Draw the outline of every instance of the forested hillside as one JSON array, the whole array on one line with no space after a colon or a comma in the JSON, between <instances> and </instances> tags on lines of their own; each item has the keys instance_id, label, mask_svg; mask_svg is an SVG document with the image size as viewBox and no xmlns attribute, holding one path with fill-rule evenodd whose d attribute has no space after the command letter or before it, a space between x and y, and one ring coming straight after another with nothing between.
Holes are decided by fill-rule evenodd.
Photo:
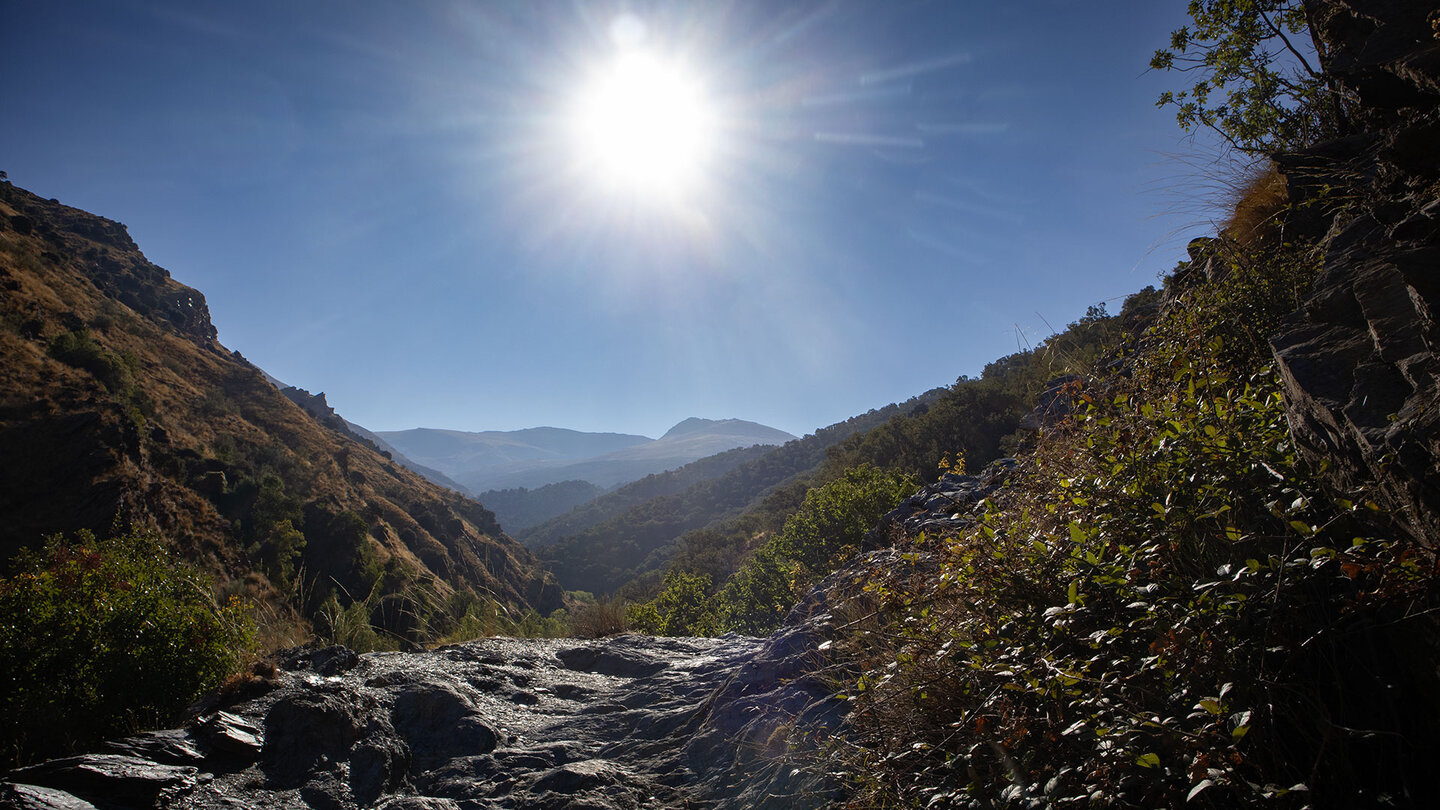
<instances>
[{"instance_id":1,"label":"forested hillside","mask_svg":"<svg viewBox=\"0 0 1440 810\"><path fill-rule=\"evenodd\" d=\"M829 448L821 461L803 477L777 489L738 516L689 533L642 569L649 576L630 583L622 592L630 599L651 600L631 613L640 629L677 635L706 634L735 630L754 633L773 631L804 592L857 551L865 533L920 482L931 480L940 472L978 469L1020 446L1022 422L1058 376L1092 371L1117 354L1121 340L1139 333L1155 315L1158 293L1151 287L1127 299L1119 315L1110 316L1103 305L1092 306L1086 316L1032 349L989 363L979 379L961 378L955 385L865 431L857 432Z\"/></svg>"},{"instance_id":2,"label":"forested hillside","mask_svg":"<svg viewBox=\"0 0 1440 810\"><path fill-rule=\"evenodd\" d=\"M751 448L711 457L671 472L643 479L521 535L524 542L536 551L566 588L607 595L635 578L657 569L682 534L718 523L756 504L765 511L794 509L807 486L808 478L836 443L904 413L927 407L941 393L934 390L902 404L892 404L828 427L777 448ZM716 471L734 467L717 476Z\"/></svg>"}]
</instances>

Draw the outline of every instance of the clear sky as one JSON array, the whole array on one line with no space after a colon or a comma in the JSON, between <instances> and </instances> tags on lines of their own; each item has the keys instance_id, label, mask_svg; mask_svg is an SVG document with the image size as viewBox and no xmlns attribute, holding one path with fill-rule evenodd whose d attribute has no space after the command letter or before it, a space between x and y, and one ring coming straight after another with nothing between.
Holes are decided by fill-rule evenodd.
<instances>
[{"instance_id":1,"label":"clear sky","mask_svg":"<svg viewBox=\"0 0 1440 810\"><path fill-rule=\"evenodd\" d=\"M17 185L125 223L149 258L206 295L222 342L283 381L326 394L342 415L375 431L422 427L507 430L544 425L657 436L686 416L751 419L799 434L979 372L986 362L1042 339L1102 300L1112 307L1181 259L1195 206L1176 202L1194 173L1173 156L1190 148L1155 97L1176 79L1146 71L1149 56L1184 19L1185 0L1016 0L1012 2L643 2L264 0L241 2L0 0L0 165Z\"/></svg>"}]
</instances>

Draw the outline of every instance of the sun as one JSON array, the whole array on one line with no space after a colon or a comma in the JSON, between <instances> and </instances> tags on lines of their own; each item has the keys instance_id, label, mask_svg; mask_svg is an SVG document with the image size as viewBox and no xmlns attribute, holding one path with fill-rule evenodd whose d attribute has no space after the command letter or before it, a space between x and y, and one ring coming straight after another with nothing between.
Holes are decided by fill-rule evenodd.
<instances>
[{"instance_id":1,"label":"sun","mask_svg":"<svg viewBox=\"0 0 1440 810\"><path fill-rule=\"evenodd\" d=\"M684 196L697 189L713 156L717 120L700 82L677 61L665 59L653 52L631 48L621 50L610 63L596 70L579 89L570 122L579 169L606 189L654 197Z\"/></svg>"}]
</instances>

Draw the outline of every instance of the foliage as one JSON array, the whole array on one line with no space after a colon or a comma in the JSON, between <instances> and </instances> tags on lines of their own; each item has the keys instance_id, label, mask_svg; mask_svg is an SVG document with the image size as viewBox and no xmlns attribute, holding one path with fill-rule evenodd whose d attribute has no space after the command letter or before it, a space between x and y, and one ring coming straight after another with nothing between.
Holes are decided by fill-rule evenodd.
<instances>
[{"instance_id":1,"label":"foliage","mask_svg":"<svg viewBox=\"0 0 1440 810\"><path fill-rule=\"evenodd\" d=\"M283 479L272 471L262 476L248 526L249 552L256 557L266 575L277 587L285 588L295 584L297 570L306 542L304 534L298 527L303 525L303 516L299 499L286 493Z\"/></svg>"},{"instance_id":2,"label":"foliage","mask_svg":"<svg viewBox=\"0 0 1440 810\"><path fill-rule=\"evenodd\" d=\"M1376 659L1363 660L1364 677L1333 662L1366 649L1356 643L1380 624L1362 608L1396 622L1425 586L1431 563L1399 543L1369 534L1366 505L1327 496L1289 441L1278 383L1268 372L1240 381L1220 371L1185 368L1159 397L1133 388L1083 404L1074 424L1033 458L1022 483L991 505L976 528L955 537L923 539L910 559L935 561L939 569L913 587L893 580L872 585L873 599L901 618L861 641L871 666L857 682L859 712L882 759L907 756L906 769L934 770L931 779L885 784L878 792L907 796L959 769L970 777L946 799L957 804L1038 800L1177 806L1190 798L1212 807L1306 791L1311 757L1328 757L1333 774L1357 765L1336 752L1390 752L1396 746L1348 730L1379 722L1372 697L1406 676ZM912 733L897 740L889 735L902 723Z\"/></svg>"},{"instance_id":3,"label":"foliage","mask_svg":"<svg viewBox=\"0 0 1440 810\"><path fill-rule=\"evenodd\" d=\"M89 371L110 391L122 391L130 386L132 377L130 370L120 355L105 349L95 342L86 329L57 334L49 343L48 354L66 364Z\"/></svg>"},{"instance_id":4,"label":"foliage","mask_svg":"<svg viewBox=\"0 0 1440 810\"><path fill-rule=\"evenodd\" d=\"M856 554L867 531L916 487L914 479L905 473L863 466L846 471L839 479L809 491L800 509L787 520L782 531L758 549L746 564L710 599L711 580L708 575L675 571L669 574L658 597L631 609L630 619L637 628L661 635L700 635L733 630L750 633L768 632L778 626L793 605L818 581Z\"/></svg>"},{"instance_id":5,"label":"foliage","mask_svg":"<svg viewBox=\"0 0 1440 810\"><path fill-rule=\"evenodd\" d=\"M1304 462L1290 440L1279 382L1268 366L1265 341L1307 289L1315 261L1305 249L1242 252L1218 243L1224 267L1211 282L1179 273L1165 314L1125 363L1126 375L1080 391L1070 421L1049 430L1004 491L985 503L971 527L949 536L915 538L903 551L904 565L877 571L847 610L861 617L837 643L860 672L848 697L854 704L851 766L863 806L1234 806L1261 802L1304 807L1315 796L1340 796L1371 806L1420 790L1408 749L1440 720L1424 622L1437 597L1434 556L1401 540L1373 502L1322 486L1321 471ZM1394 709L1394 694L1411 696L1403 710Z\"/></svg>"},{"instance_id":6,"label":"foliage","mask_svg":"<svg viewBox=\"0 0 1440 810\"><path fill-rule=\"evenodd\" d=\"M172 561L159 536L135 531L103 540L83 531L71 538L52 536L40 550L22 550L13 561L11 574L0 582L0 647L6 651L0 664L0 683L4 684L0 722L4 761L11 764L64 754L103 739L173 722L188 704L234 669L253 631L247 609L237 601L216 605L207 579L193 569Z\"/></svg>"},{"instance_id":7,"label":"foliage","mask_svg":"<svg viewBox=\"0 0 1440 810\"><path fill-rule=\"evenodd\" d=\"M307 568L316 573L317 580L327 592L332 585L345 592L347 601L353 602L374 591L384 571L369 537L369 525L365 518L350 509L332 514L317 512L306 523L304 533L307 539L302 556Z\"/></svg>"},{"instance_id":8,"label":"foliage","mask_svg":"<svg viewBox=\"0 0 1440 810\"><path fill-rule=\"evenodd\" d=\"M1324 43L1314 35L1313 0L1191 0L1187 9L1192 23L1173 31L1169 47L1157 50L1150 62L1152 69L1199 73L1199 79L1187 89L1163 92L1156 106L1175 107L1178 123L1188 132L1200 125L1215 131L1233 147L1244 152L1260 155L1298 148L1339 132L1343 127L1341 99L1322 71L1326 55Z\"/></svg>"},{"instance_id":9,"label":"foliage","mask_svg":"<svg viewBox=\"0 0 1440 810\"><path fill-rule=\"evenodd\" d=\"M1278 330L1286 316L1298 309L1318 274L1320 259L1313 249L1302 246L1250 249L1228 239L1211 240L1208 260L1218 277L1204 284L1198 279L1184 280L1179 272L1171 285L1172 305L1148 337L1143 362L1150 366L1190 362L1190 347L1205 347L1218 362L1232 371L1247 372L1270 360L1269 338ZM1170 372L1158 369L1162 377Z\"/></svg>"},{"instance_id":10,"label":"foliage","mask_svg":"<svg viewBox=\"0 0 1440 810\"><path fill-rule=\"evenodd\" d=\"M673 571L666 575L661 591L649 602L629 606L629 624L636 629L652 634L666 636L704 635L708 623L713 622L711 600L712 581L708 575L677 571Z\"/></svg>"},{"instance_id":11,"label":"foliage","mask_svg":"<svg viewBox=\"0 0 1440 810\"><path fill-rule=\"evenodd\" d=\"M628 632L630 628L626 603L617 599L608 599L597 601L591 600L570 613L568 635L580 638L603 638Z\"/></svg>"}]
</instances>

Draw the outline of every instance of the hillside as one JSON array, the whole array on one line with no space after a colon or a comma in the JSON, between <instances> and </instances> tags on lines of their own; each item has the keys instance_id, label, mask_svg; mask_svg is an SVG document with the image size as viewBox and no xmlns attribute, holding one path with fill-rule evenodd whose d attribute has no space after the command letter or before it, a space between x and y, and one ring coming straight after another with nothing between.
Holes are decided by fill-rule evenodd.
<instances>
[{"instance_id":1,"label":"hillside","mask_svg":"<svg viewBox=\"0 0 1440 810\"><path fill-rule=\"evenodd\" d=\"M39 197L7 183L0 186L0 455L0 554L7 558L51 533L88 529L103 535L116 526L155 527L182 555L219 575L232 592L246 593L275 609L316 616L332 605L365 626L416 639L429 637L487 598L505 610L549 612L560 605L561 591L525 549L508 538L483 506L424 480L324 418L318 421L275 388L261 371L217 342L204 297L145 259L122 225Z\"/></svg>"},{"instance_id":2,"label":"hillside","mask_svg":"<svg viewBox=\"0 0 1440 810\"><path fill-rule=\"evenodd\" d=\"M488 490L476 496L496 515L497 519L506 530L514 534L556 517L593 500L604 493L603 489L585 481L572 480L548 484L534 489L522 488L499 490Z\"/></svg>"},{"instance_id":3,"label":"hillside","mask_svg":"<svg viewBox=\"0 0 1440 810\"><path fill-rule=\"evenodd\" d=\"M805 479L825 460L827 452L837 443L906 412L924 409L940 394L935 390L900 405L892 404L820 430L777 448L758 448L712 457L672 472L644 479L521 534L522 541L540 554L567 589L607 594L661 566L681 535L732 518L751 505L769 498L768 511L793 509L806 488Z\"/></svg>"},{"instance_id":4,"label":"hillside","mask_svg":"<svg viewBox=\"0 0 1440 810\"><path fill-rule=\"evenodd\" d=\"M837 684L844 722L797 728L775 747L796 751L839 729L809 761L813 772L847 776L844 807L1433 807L1440 792L1429 768L1440 748L1437 489L1440 455L1437 256L1440 252L1440 61L1434 5L1331 2L1280 5L1287 28L1260 28L1270 37L1314 35L1328 73L1303 79L1318 90L1278 117L1228 118L1214 126L1237 145L1274 136L1286 148L1245 172L1216 235L1193 240L1142 328L1113 343L1085 372L1060 379L1028 417L1018 457L974 475L947 474L908 497L898 497L887 471L864 465L809 493L800 510L722 582L693 569L672 569L658 597L629 611L639 627L676 635L824 628L813 674ZM1252 24L1257 6L1195 3L1191 14L1233 14ZM1221 48L1182 29L1173 47Z\"/></svg>"}]
</instances>

